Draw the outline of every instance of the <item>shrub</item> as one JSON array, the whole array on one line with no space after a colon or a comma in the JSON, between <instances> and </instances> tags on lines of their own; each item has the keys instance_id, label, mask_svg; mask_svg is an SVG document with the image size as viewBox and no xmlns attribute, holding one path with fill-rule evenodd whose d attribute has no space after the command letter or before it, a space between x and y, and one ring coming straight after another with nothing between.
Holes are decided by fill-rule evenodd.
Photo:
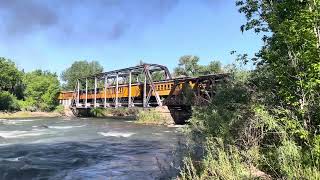
<instances>
[{"instance_id":1,"label":"shrub","mask_svg":"<svg viewBox=\"0 0 320 180\"><path fill-rule=\"evenodd\" d=\"M22 100L19 101L19 104L21 108L21 110L25 111L29 111L33 112L37 111L36 101L31 98L26 98L24 101Z\"/></svg>"},{"instance_id":2,"label":"shrub","mask_svg":"<svg viewBox=\"0 0 320 180\"><path fill-rule=\"evenodd\" d=\"M181 173L181 179L192 179L196 180L217 179L249 179L253 178L250 171L249 166L244 162L239 150L234 146L225 146L222 139L214 139L210 138L206 140L206 145L205 152L206 154L203 159L198 165L194 165L195 162L189 157L185 158L184 163L185 165Z\"/></svg>"},{"instance_id":3,"label":"shrub","mask_svg":"<svg viewBox=\"0 0 320 180\"><path fill-rule=\"evenodd\" d=\"M263 97L264 93L256 92L248 80L235 78L233 82L229 82L217 88L216 95L206 108L197 107L193 108L193 115L190 121L190 125L185 131L189 137L189 153L185 161L185 166L181 174L182 179L242 179L253 178L262 173L266 177L272 177L280 179L320 179L320 144L319 131L315 131L313 127L307 126L296 111L279 105L275 106L275 100L269 100L270 96ZM221 145L207 140L214 138L220 138L224 145ZM258 173L251 172L252 167ZM314 115L310 113L310 121ZM313 119L316 125L318 119ZM234 171L241 168L241 172Z\"/></svg>"},{"instance_id":4,"label":"shrub","mask_svg":"<svg viewBox=\"0 0 320 180\"><path fill-rule=\"evenodd\" d=\"M60 114L64 114L64 106L63 105L60 105L56 106L56 107L54 111Z\"/></svg>"},{"instance_id":5,"label":"shrub","mask_svg":"<svg viewBox=\"0 0 320 180\"><path fill-rule=\"evenodd\" d=\"M149 109L151 110L146 110L140 111L137 117L137 123L146 124L166 124L167 121L165 117L161 116L161 114L155 110L153 109Z\"/></svg>"},{"instance_id":6,"label":"shrub","mask_svg":"<svg viewBox=\"0 0 320 180\"><path fill-rule=\"evenodd\" d=\"M16 97L10 93L6 91L2 91L4 92L0 92L0 110L5 110L12 111L19 110L20 108L18 101Z\"/></svg>"}]
</instances>

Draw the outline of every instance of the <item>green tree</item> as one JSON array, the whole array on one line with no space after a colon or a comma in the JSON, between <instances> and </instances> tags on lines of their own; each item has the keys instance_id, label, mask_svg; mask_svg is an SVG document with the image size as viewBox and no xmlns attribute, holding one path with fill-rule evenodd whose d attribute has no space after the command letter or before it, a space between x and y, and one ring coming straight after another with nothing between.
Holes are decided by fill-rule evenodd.
<instances>
[{"instance_id":1,"label":"green tree","mask_svg":"<svg viewBox=\"0 0 320 180\"><path fill-rule=\"evenodd\" d=\"M223 72L222 71L221 63L218 61L212 61L208 64L210 65L199 65L199 57L190 55L184 55L186 56L182 56L179 60L178 67L177 66L174 70L174 75L177 76L195 76L211 74Z\"/></svg>"},{"instance_id":2,"label":"green tree","mask_svg":"<svg viewBox=\"0 0 320 180\"><path fill-rule=\"evenodd\" d=\"M244 14L247 19L246 24L241 27L242 31L253 30L257 33L262 33L264 45L252 60L257 67L251 74L241 73L238 78L233 74L232 81L228 81L226 85L217 88L216 96L207 108L196 107L191 122L191 128L192 136L197 144L204 143L206 147L204 159L198 168L193 170L193 163L187 165L182 175L187 179L247 179L256 177L246 177L242 172L248 172L247 168L239 173L231 171L240 167L253 166L258 168L277 179L319 179L320 175L320 54L319 47L320 43L320 0L239 0L235 3L239 6L239 11ZM218 145L205 142L211 137L222 139L223 152L215 153ZM231 147L241 150L241 157L239 166L235 153L226 148ZM248 62L248 55L240 55L237 59L243 60L244 64ZM237 177L225 178L231 172Z\"/></svg>"},{"instance_id":3,"label":"green tree","mask_svg":"<svg viewBox=\"0 0 320 180\"><path fill-rule=\"evenodd\" d=\"M245 14L248 22L240 28L243 31L253 30L258 33L263 33L263 37L264 45L260 51L252 60L257 66L251 81L252 84L257 91L256 98L261 107L255 108L256 117L264 122L267 127L264 131L265 137L262 143L269 147L264 149L266 164L266 169L290 179L301 179L301 177L308 177L312 179L306 171L313 169L313 174L319 174L320 160L320 136L319 132L320 120L320 52L319 48L320 42L320 0L286 0L280 1L258 0L242 0L237 2L240 12ZM281 162L275 163L275 158L279 158ZM278 139L274 141L269 141L269 139ZM297 161L291 157L297 157Z\"/></svg>"},{"instance_id":4,"label":"green tree","mask_svg":"<svg viewBox=\"0 0 320 180\"><path fill-rule=\"evenodd\" d=\"M100 62L94 61L89 62L87 61L75 61L71 66L64 71L62 72L61 77L62 80L66 82L65 83L63 86L64 89L69 90L74 90L78 78L90 76L95 74L103 72L103 67L98 63Z\"/></svg>"},{"instance_id":5,"label":"green tree","mask_svg":"<svg viewBox=\"0 0 320 180\"><path fill-rule=\"evenodd\" d=\"M202 74L204 75L208 74L212 74L219 73L223 72L221 62L219 61L212 61L206 66L204 66Z\"/></svg>"},{"instance_id":6,"label":"green tree","mask_svg":"<svg viewBox=\"0 0 320 180\"><path fill-rule=\"evenodd\" d=\"M4 110L9 111L19 110L20 109L17 98L12 94L6 91L0 91L0 110Z\"/></svg>"},{"instance_id":7,"label":"green tree","mask_svg":"<svg viewBox=\"0 0 320 180\"><path fill-rule=\"evenodd\" d=\"M0 58L0 91L7 91L11 93L15 93L15 91L20 83L21 82L22 74L17 68L14 62L13 62L9 59L8 59L1 57Z\"/></svg>"},{"instance_id":8,"label":"green tree","mask_svg":"<svg viewBox=\"0 0 320 180\"><path fill-rule=\"evenodd\" d=\"M237 2L240 11L246 15L248 22L240 28L244 31L253 29L257 32L273 32L264 36L265 45L254 60L258 65L258 69L263 69L268 68L275 79L277 86L273 87L278 93L281 105L287 108L294 109L298 116L300 116L305 128L317 129L314 125L319 125L319 121L315 124L315 117L320 117L317 115L320 99L320 52L319 48L320 42L320 0L311 0L291 1L287 0L281 1L253 0L244 0Z\"/></svg>"},{"instance_id":9,"label":"green tree","mask_svg":"<svg viewBox=\"0 0 320 180\"><path fill-rule=\"evenodd\" d=\"M29 106L35 107L35 110L39 110L48 111L53 110L58 103L57 100L57 96L60 89L60 86L58 78L56 74L46 71L39 70L35 70L35 71L27 73L25 75L23 79L23 83L25 84L25 91L24 91L26 103Z\"/></svg>"},{"instance_id":10,"label":"green tree","mask_svg":"<svg viewBox=\"0 0 320 180\"><path fill-rule=\"evenodd\" d=\"M179 60L178 67L174 69L174 72L175 76L196 76L199 72L201 70L201 66L197 63L199 62L199 57L191 55L184 55L186 56L182 56Z\"/></svg>"}]
</instances>

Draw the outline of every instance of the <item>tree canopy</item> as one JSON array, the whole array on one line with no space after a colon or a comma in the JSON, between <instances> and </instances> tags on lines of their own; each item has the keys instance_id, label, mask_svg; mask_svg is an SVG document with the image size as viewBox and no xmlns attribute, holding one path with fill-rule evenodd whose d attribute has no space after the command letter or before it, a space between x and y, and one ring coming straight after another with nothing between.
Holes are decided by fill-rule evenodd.
<instances>
[{"instance_id":1,"label":"tree canopy","mask_svg":"<svg viewBox=\"0 0 320 180\"><path fill-rule=\"evenodd\" d=\"M25 75L23 79L23 83L24 83L26 87L24 91L26 102L28 106L32 106L36 108L37 109L49 111L54 109L58 102L57 100L57 96L60 89L60 84L57 75L53 73L46 71L39 70L35 70L35 71L27 73Z\"/></svg>"},{"instance_id":2,"label":"tree canopy","mask_svg":"<svg viewBox=\"0 0 320 180\"><path fill-rule=\"evenodd\" d=\"M184 55L186 56L182 56L179 60L178 67L177 66L174 70L174 75L177 76L195 76L211 74L222 72L222 70L221 63L218 61L211 61L208 66L203 65L199 65L199 62L200 58L196 56L190 55Z\"/></svg>"},{"instance_id":3,"label":"tree canopy","mask_svg":"<svg viewBox=\"0 0 320 180\"><path fill-rule=\"evenodd\" d=\"M8 59L1 57L0 58L0 91L9 91L10 93L14 93L14 91L18 83L19 84L21 82L22 74L17 68L15 64L9 59Z\"/></svg>"},{"instance_id":4,"label":"tree canopy","mask_svg":"<svg viewBox=\"0 0 320 180\"><path fill-rule=\"evenodd\" d=\"M81 78L82 77L86 77L94 74L103 72L103 68L98 61L93 61L89 62L84 60L85 61L76 61L68 68L64 71L63 71L61 75L61 79L66 83L64 84L63 85L63 89L68 90L74 90L76 83L77 79Z\"/></svg>"},{"instance_id":5,"label":"tree canopy","mask_svg":"<svg viewBox=\"0 0 320 180\"><path fill-rule=\"evenodd\" d=\"M249 59L247 54L239 55L237 59L247 63L251 61L256 65L256 69L239 74L236 69L231 71L232 80L218 87L215 95L208 107L194 107L193 117L190 121L191 128L186 132L190 132L197 149L199 145L204 144L205 153L201 162L193 163L193 158L188 159L181 179L294 179L319 179L320 175L320 50L320 0L238 0L236 4L247 19L246 23L239 28L244 32L251 30L262 35L264 44L261 49L253 58ZM253 178L252 169L248 165L256 168L262 171L263 176ZM192 67L197 67L190 60Z\"/></svg>"},{"instance_id":6,"label":"tree canopy","mask_svg":"<svg viewBox=\"0 0 320 180\"><path fill-rule=\"evenodd\" d=\"M283 1L251 0L237 1L240 12L244 13L247 18L248 22L240 28L244 31L253 29L256 32L270 32L265 34L263 39L265 44L261 50L253 60L258 65L258 69L268 69L268 73L275 79L275 86L272 86L278 93L281 99L280 103L291 109L292 108L297 109L304 118L304 126L308 126L308 122L311 123L311 119L314 107L319 105L320 99L320 52L319 48L320 42L320 15L319 11L320 5L320 0L308 1L310 0L292 1L287 0Z\"/></svg>"}]
</instances>

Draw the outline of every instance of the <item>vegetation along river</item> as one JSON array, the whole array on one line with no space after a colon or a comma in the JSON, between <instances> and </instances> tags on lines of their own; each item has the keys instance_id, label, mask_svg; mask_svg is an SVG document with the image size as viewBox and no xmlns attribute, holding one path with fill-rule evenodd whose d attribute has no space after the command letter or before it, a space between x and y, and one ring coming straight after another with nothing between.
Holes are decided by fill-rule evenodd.
<instances>
[{"instance_id":1,"label":"vegetation along river","mask_svg":"<svg viewBox=\"0 0 320 180\"><path fill-rule=\"evenodd\" d=\"M175 128L168 128L164 127L139 125L127 120L99 119L94 119L88 118L67 120L62 118L50 118L46 119L34 119L0 120L0 179L166 179L177 175L177 169L170 167L171 162L180 162L179 155L175 153L179 147L181 137Z\"/></svg>"}]
</instances>

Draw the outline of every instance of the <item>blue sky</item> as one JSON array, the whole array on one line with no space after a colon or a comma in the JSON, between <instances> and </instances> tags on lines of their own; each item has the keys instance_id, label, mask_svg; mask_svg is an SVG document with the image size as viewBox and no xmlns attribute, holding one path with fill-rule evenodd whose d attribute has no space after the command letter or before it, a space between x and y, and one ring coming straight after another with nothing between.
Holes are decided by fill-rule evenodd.
<instances>
[{"instance_id":1,"label":"blue sky","mask_svg":"<svg viewBox=\"0 0 320 180\"><path fill-rule=\"evenodd\" d=\"M30 71L40 69L53 71L59 74L76 60L98 60L104 67L106 71L136 65L141 59L145 62L162 64L167 66L172 70L177 64L179 58L183 55L196 55L200 57L200 64L205 64L212 60L219 60L224 64L232 63L235 59L234 55L230 55L230 51L235 50L241 53L253 54L261 48L261 38L252 32L241 33L240 27L245 21L244 15L238 13L234 0L159 0L101 0L100 3L92 4L88 1L82 5L75 0L69 0L77 4L70 3L66 5L57 4L56 1L40 1L36 0L24 1L16 1L17 4L4 2L0 5L0 56L12 59L21 70ZM100 0L92 0L97 2ZM22 2L30 2L28 4Z\"/></svg>"}]
</instances>

